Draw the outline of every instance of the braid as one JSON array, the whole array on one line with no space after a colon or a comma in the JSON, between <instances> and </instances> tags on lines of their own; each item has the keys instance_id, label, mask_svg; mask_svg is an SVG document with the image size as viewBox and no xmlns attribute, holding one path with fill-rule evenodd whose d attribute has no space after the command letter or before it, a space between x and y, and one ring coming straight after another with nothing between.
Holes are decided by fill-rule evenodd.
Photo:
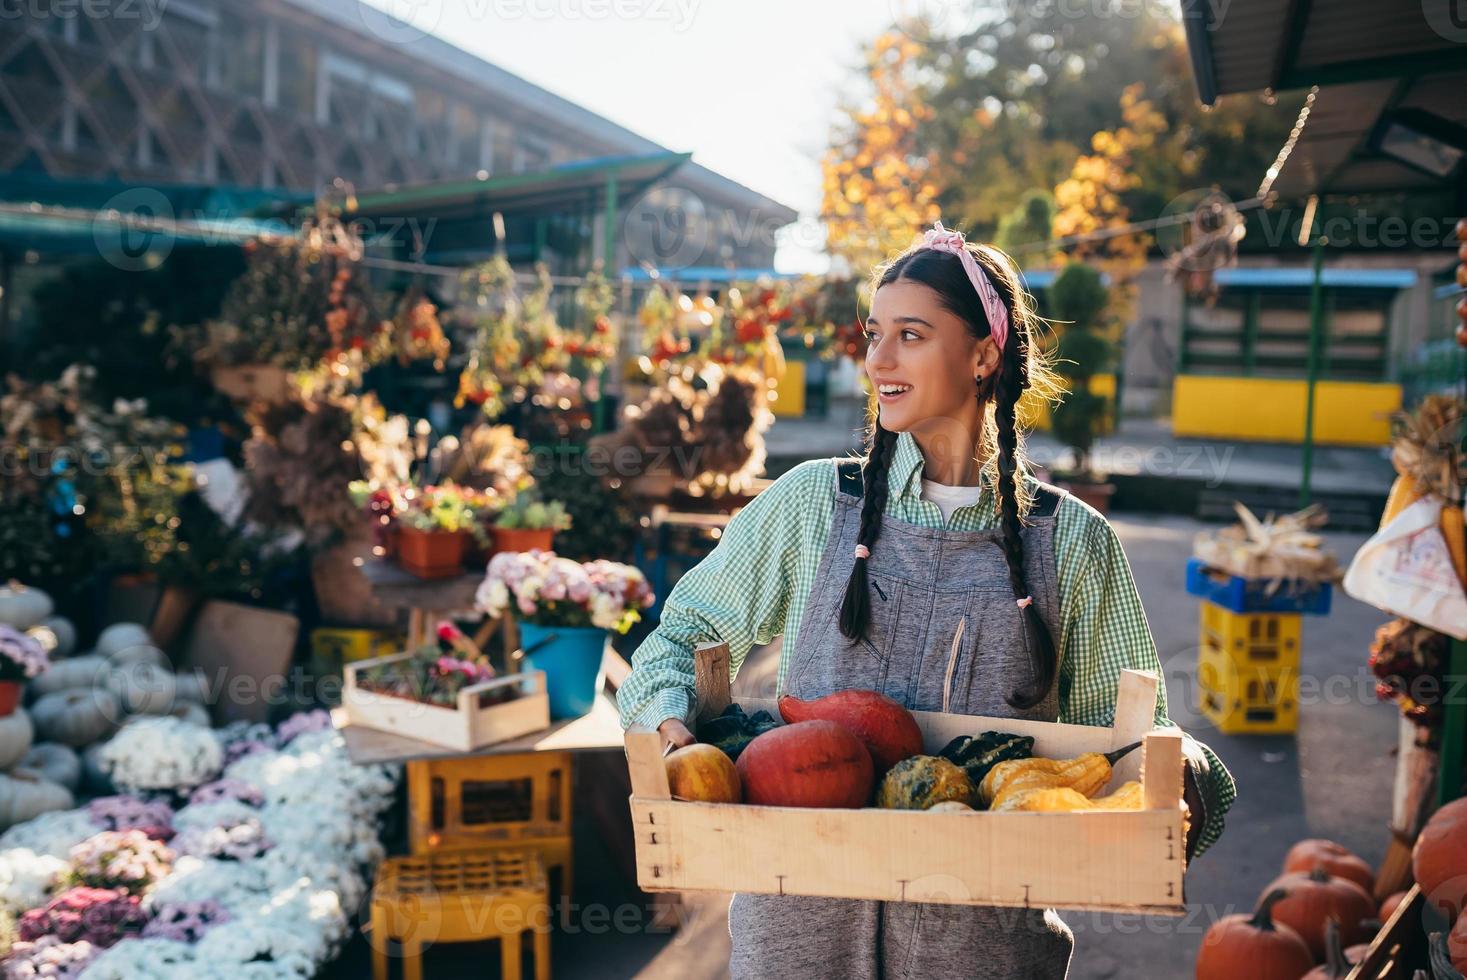
<instances>
[{"instance_id":1,"label":"braid","mask_svg":"<svg viewBox=\"0 0 1467 980\"><path fill-rule=\"evenodd\" d=\"M896 433L882 428L878 415L873 423L869 443L867 460L863 470L864 489L857 543L871 550L878 537L887 500L889 462L897 437ZM849 639L854 640L864 636L870 619L867 567L867 560L858 558L854 564L839 613L839 629Z\"/></svg>"},{"instance_id":2,"label":"braid","mask_svg":"<svg viewBox=\"0 0 1467 980\"><path fill-rule=\"evenodd\" d=\"M1027 366L1026 337L1021 333L1010 338L1003 355L1003 363L997 383L995 410L998 476L997 483L1003 549L1008 567L1010 581L1016 601L1030 596L1025 580L1024 558L1019 507L1021 472L1016 424L1016 406L1028 383ZM1021 606L1026 648L1031 655L1032 683L1008 695L1007 700L1012 707L1026 709L1034 707L1047 695L1054 681L1057 665L1053 639L1032 601Z\"/></svg>"}]
</instances>

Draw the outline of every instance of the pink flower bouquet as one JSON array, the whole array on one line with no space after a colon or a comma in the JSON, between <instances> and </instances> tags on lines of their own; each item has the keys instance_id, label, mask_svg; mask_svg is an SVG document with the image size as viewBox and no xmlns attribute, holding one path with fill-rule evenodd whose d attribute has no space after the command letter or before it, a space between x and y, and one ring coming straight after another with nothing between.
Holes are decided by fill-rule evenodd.
<instances>
[{"instance_id":1,"label":"pink flower bouquet","mask_svg":"<svg viewBox=\"0 0 1467 980\"><path fill-rule=\"evenodd\" d=\"M554 552L537 549L526 552L499 552L489 562L486 577L476 593L477 605L492 616L500 616L512 607L526 621L540 626L593 627L625 634L640 618L641 610L651 606L656 598L642 573L635 567L605 560L582 563L558 556Z\"/></svg>"}]
</instances>

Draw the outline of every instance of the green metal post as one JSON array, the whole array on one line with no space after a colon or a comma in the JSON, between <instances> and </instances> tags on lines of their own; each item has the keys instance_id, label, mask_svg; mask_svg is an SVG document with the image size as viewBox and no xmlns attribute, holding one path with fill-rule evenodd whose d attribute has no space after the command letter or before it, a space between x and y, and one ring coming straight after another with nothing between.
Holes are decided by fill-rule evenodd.
<instances>
[{"instance_id":1,"label":"green metal post","mask_svg":"<svg viewBox=\"0 0 1467 980\"><path fill-rule=\"evenodd\" d=\"M1451 640L1449 662L1443 678L1443 723L1441 741L1438 787L1438 804L1444 804L1461 797L1463 788L1464 745L1467 741L1467 707L1462 686L1467 683L1467 641Z\"/></svg>"},{"instance_id":2,"label":"green metal post","mask_svg":"<svg viewBox=\"0 0 1467 980\"><path fill-rule=\"evenodd\" d=\"M607 175L605 191L606 197L604 208L603 246L602 251L603 273L609 280L616 275L614 264L616 252L616 223L618 215L618 171L613 167ZM603 366L598 379L598 397L595 404L593 419L593 430L599 433L607 430L605 391L608 370Z\"/></svg>"},{"instance_id":3,"label":"green metal post","mask_svg":"<svg viewBox=\"0 0 1467 980\"><path fill-rule=\"evenodd\" d=\"M1313 253L1309 344L1305 427L1302 454L1302 470L1300 494L1300 508L1310 505L1314 430L1315 394L1320 368L1320 350L1323 325L1323 299L1322 274L1324 251L1327 240L1323 235L1315 238Z\"/></svg>"}]
</instances>

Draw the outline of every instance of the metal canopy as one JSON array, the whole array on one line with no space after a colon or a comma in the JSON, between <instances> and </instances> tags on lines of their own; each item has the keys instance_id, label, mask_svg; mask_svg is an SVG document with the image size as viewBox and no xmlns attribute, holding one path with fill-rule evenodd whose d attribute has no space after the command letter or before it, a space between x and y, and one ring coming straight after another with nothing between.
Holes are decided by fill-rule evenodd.
<instances>
[{"instance_id":1,"label":"metal canopy","mask_svg":"<svg viewBox=\"0 0 1467 980\"><path fill-rule=\"evenodd\" d=\"M1467 71L1467 22L1456 0L1410 0L1406 3L1377 0L1333 0L1327 4L1309 0L1181 0L1182 15L1200 100L1212 105L1219 96L1268 89L1280 91L1319 85L1335 85L1374 79L1394 79L1453 71Z\"/></svg>"},{"instance_id":2,"label":"metal canopy","mask_svg":"<svg viewBox=\"0 0 1467 980\"><path fill-rule=\"evenodd\" d=\"M358 195L355 208L347 212L350 217L374 218L417 217L461 217L471 213L485 215L491 212L547 214L562 210L604 209L609 202L619 208L636 198L691 159L691 153L664 152L645 155L595 158L562 164L537 172L463 181L435 183L399 188L393 187Z\"/></svg>"}]
</instances>

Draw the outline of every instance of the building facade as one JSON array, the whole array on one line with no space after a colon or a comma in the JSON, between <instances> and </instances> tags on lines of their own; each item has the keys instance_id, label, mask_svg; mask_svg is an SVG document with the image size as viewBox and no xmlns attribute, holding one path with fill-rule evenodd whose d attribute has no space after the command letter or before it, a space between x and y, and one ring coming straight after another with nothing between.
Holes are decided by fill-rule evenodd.
<instances>
[{"instance_id":1,"label":"building facade","mask_svg":"<svg viewBox=\"0 0 1467 980\"><path fill-rule=\"evenodd\" d=\"M0 10L0 175L72 181L115 181L126 185L181 184L317 192L342 179L358 191L538 172L572 161L664 152L666 148L432 36L423 35L354 0L37 0ZM674 261L689 266L772 268L775 229L794 220L795 211L691 162L654 190L667 201L658 217L692 211L702 220L695 256L681 239ZM644 214L623 214L618 265L643 265L661 256Z\"/></svg>"}]
</instances>

